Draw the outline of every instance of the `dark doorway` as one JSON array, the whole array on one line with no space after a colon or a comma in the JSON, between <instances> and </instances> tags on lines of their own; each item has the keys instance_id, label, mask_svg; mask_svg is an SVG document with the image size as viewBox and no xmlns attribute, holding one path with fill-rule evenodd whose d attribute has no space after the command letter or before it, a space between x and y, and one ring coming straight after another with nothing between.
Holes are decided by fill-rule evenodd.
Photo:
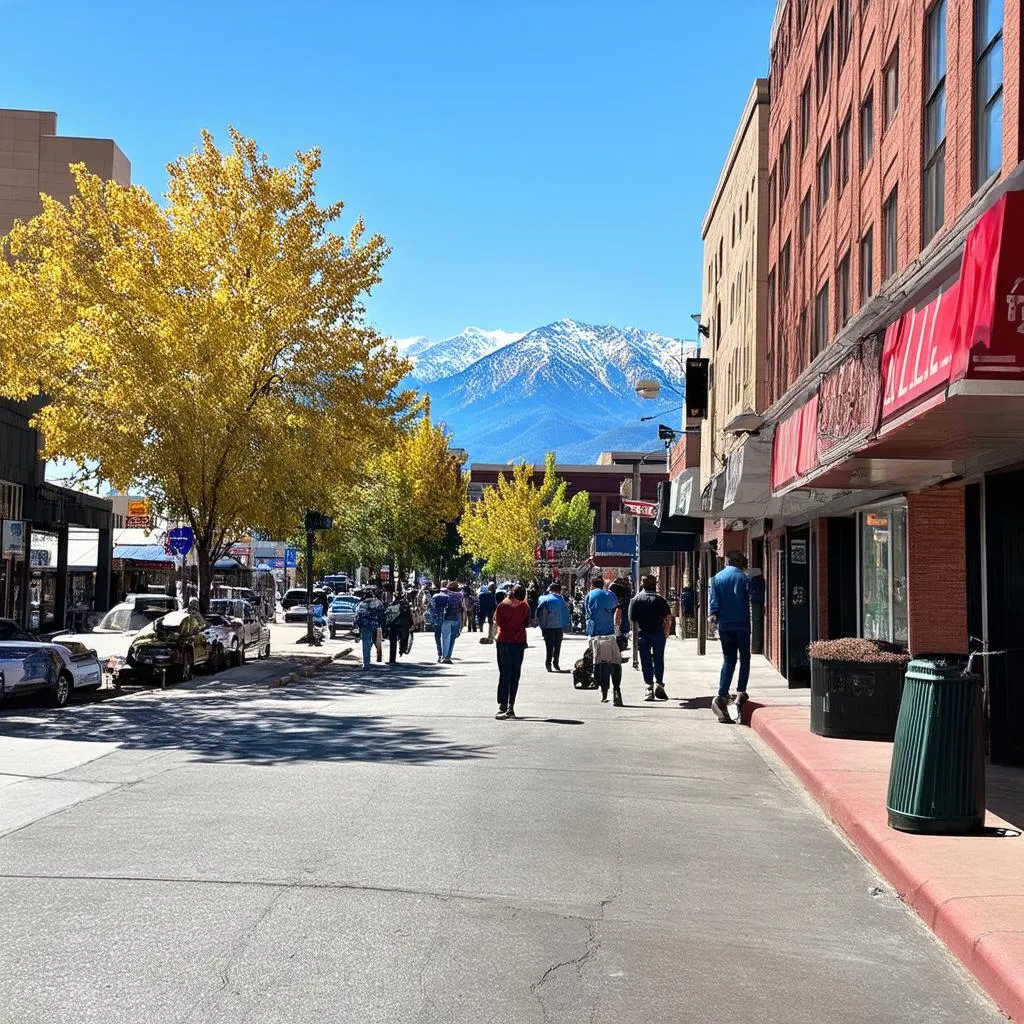
<instances>
[{"instance_id":1,"label":"dark doorway","mask_svg":"<svg viewBox=\"0 0 1024 1024\"><path fill-rule=\"evenodd\" d=\"M829 518L827 524L828 596L828 638L857 637L858 624L857 609L857 548L856 519L852 516Z\"/></svg>"},{"instance_id":2,"label":"dark doorway","mask_svg":"<svg viewBox=\"0 0 1024 1024\"><path fill-rule=\"evenodd\" d=\"M988 658L988 694L990 749L992 762L1004 764L1024 764L1024 655L1020 640L1024 632L1024 517L1020 514L1024 503L1024 470L988 475L985 485L985 532L987 580L988 639L990 649L1007 653ZM968 614L970 619L971 547L968 538ZM967 520L971 519L970 499L968 495Z\"/></svg>"},{"instance_id":3,"label":"dark doorway","mask_svg":"<svg viewBox=\"0 0 1024 1024\"><path fill-rule=\"evenodd\" d=\"M811 549L809 525L787 530L786 548L786 625L787 679L791 688L810 686L810 666L807 647L811 640L810 619L811 604L810 589L810 577Z\"/></svg>"}]
</instances>

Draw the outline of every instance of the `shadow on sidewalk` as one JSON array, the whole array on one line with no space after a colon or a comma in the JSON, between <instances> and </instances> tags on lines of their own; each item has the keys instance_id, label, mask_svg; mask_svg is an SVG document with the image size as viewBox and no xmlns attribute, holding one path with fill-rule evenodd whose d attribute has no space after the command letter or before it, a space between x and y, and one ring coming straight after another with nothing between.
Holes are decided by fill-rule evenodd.
<instances>
[{"instance_id":1,"label":"shadow on sidewalk","mask_svg":"<svg viewBox=\"0 0 1024 1024\"><path fill-rule=\"evenodd\" d=\"M488 748L452 742L428 727L395 725L383 716L344 714L329 702L335 697L386 688L416 685L429 681L430 673L410 665L407 672L380 673L380 679L334 666L322 675L279 689L251 688L226 691L216 688L127 695L115 700L69 709L35 708L0 717L2 735L41 739L119 743L126 750L179 750L202 761L269 765L305 761L354 761L428 764L488 756Z\"/></svg>"},{"instance_id":2,"label":"shadow on sidewalk","mask_svg":"<svg viewBox=\"0 0 1024 1024\"><path fill-rule=\"evenodd\" d=\"M1024 829L1024 768L986 763L986 804L988 810L1019 829Z\"/></svg>"},{"instance_id":3,"label":"shadow on sidewalk","mask_svg":"<svg viewBox=\"0 0 1024 1024\"><path fill-rule=\"evenodd\" d=\"M679 707L684 710L690 711L697 710L710 710L712 705L713 695L710 694L702 696L688 698L679 702Z\"/></svg>"}]
</instances>

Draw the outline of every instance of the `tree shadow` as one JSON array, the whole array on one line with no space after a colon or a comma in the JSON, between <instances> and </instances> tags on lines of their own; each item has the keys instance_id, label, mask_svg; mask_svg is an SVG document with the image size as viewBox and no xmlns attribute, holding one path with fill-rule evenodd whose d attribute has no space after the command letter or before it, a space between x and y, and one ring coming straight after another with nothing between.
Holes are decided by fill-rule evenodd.
<instances>
[{"instance_id":1,"label":"tree shadow","mask_svg":"<svg viewBox=\"0 0 1024 1024\"><path fill-rule=\"evenodd\" d=\"M329 674L278 689L236 687L231 690L215 688L129 696L72 709L32 708L30 719L14 707L0 717L0 730L6 735L28 738L118 743L124 750L179 750L205 762L236 762L266 766L305 761L343 762L347 761L386 762L422 765L489 756L489 748L453 742L431 728L395 724L385 716L344 714L331 700L336 696L421 684L428 676L409 665L408 671L359 680L351 669L334 670Z\"/></svg>"}]
</instances>

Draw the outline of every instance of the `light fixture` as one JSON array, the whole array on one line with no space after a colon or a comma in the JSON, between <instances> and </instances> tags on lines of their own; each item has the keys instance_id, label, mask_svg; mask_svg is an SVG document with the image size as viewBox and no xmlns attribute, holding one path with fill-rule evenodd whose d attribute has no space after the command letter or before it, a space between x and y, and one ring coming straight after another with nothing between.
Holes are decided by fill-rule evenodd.
<instances>
[{"instance_id":1,"label":"light fixture","mask_svg":"<svg viewBox=\"0 0 1024 1024\"><path fill-rule=\"evenodd\" d=\"M724 428L724 432L736 435L746 434L751 435L758 435L765 422L764 416L751 411L745 411L738 414L728 421Z\"/></svg>"},{"instance_id":2,"label":"light fixture","mask_svg":"<svg viewBox=\"0 0 1024 1024\"><path fill-rule=\"evenodd\" d=\"M642 398L646 400L658 399L662 387L659 381L652 379L644 379L637 382L635 386L636 393Z\"/></svg>"},{"instance_id":3,"label":"light fixture","mask_svg":"<svg viewBox=\"0 0 1024 1024\"><path fill-rule=\"evenodd\" d=\"M701 313L691 313L690 316L697 326L698 336L702 336L705 338L710 339L710 335L708 327L701 322Z\"/></svg>"}]
</instances>

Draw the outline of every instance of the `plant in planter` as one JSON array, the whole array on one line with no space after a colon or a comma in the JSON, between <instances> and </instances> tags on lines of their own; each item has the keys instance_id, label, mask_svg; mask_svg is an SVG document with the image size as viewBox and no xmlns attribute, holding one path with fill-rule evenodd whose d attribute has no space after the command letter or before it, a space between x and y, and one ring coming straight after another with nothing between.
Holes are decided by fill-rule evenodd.
<instances>
[{"instance_id":1,"label":"plant in planter","mask_svg":"<svg viewBox=\"0 0 1024 1024\"><path fill-rule=\"evenodd\" d=\"M808 648L811 665L811 731L818 735L837 738L892 740L895 733L906 668L911 656L905 649L887 642L862 638L840 638L812 642Z\"/></svg>"}]
</instances>

